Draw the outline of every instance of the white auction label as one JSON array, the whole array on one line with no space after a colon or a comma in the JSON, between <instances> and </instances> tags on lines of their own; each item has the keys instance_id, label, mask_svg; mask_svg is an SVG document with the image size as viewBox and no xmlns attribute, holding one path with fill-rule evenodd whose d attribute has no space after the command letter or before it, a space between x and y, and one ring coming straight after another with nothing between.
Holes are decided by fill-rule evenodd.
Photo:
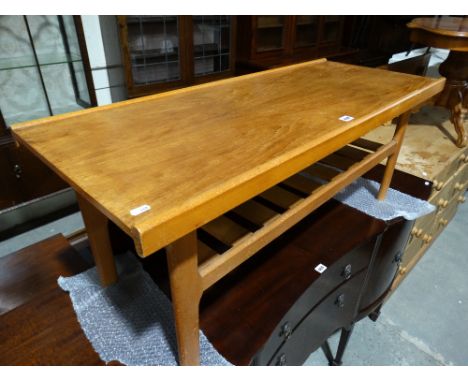
<instances>
[{"instance_id":1,"label":"white auction label","mask_svg":"<svg viewBox=\"0 0 468 382\"><path fill-rule=\"evenodd\" d=\"M347 122L354 120L354 117L348 116L349 115L344 115L340 117L339 120Z\"/></svg>"},{"instance_id":2,"label":"white auction label","mask_svg":"<svg viewBox=\"0 0 468 382\"><path fill-rule=\"evenodd\" d=\"M152 208L148 205L144 204L131 210L130 213L132 216L136 216L147 211L151 209Z\"/></svg>"},{"instance_id":3,"label":"white auction label","mask_svg":"<svg viewBox=\"0 0 468 382\"><path fill-rule=\"evenodd\" d=\"M327 268L325 265L321 264L320 264L316 266L315 269L319 274L320 272L320 274L324 272Z\"/></svg>"}]
</instances>

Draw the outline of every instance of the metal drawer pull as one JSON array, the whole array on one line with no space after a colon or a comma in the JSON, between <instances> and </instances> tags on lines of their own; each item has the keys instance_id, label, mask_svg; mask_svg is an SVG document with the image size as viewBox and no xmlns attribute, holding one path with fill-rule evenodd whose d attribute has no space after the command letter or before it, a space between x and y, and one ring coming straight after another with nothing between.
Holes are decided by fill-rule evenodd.
<instances>
[{"instance_id":1,"label":"metal drawer pull","mask_svg":"<svg viewBox=\"0 0 468 382\"><path fill-rule=\"evenodd\" d=\"M16 164L13 168L15 175L16 178L19 179L22 177L22 169L20 165Z\"/></svg>"},{"instance_id":2,"label":"metal drawer pull","mask_svg":"<svg viewBox=\"0 0 468 382\"><path fill-rule=\"evenodd\" d=\"M335 302L335 305L340 308L343 308L345 304L345 296L346 295L342 294L338 296Z\"/></svg>"},{"instance_id":3,"label":"metal drawer pull","mask_svg":"<svg viewBox=\"0 0 468 382\"><path fill-rule=\"evenodd\" d=\"M290 324L288 323L290 322L286 322L283 326L282 324L281 330L279 334L280 336L285 338L286 340L289 339L292 333L292 329Z\"/></svg>"},{"instance_id":4,"label":"metal drawer pull","mask_svg":"<svg viewBox=\"0 0 468 382\"><path fill-rule=\"evenodd\" d=\"M284 353L279 356L278 357L276 362L276 366L284 366L286 363L286 355Z\"/></svg>"},{"instance_id":5,"label":"metal drawer pull","mask_svg":"<svg viewBox=\"0 0 468 382\"><path fill-rule=\"evenodd\" d=\"M395 256L393 262L399 264L400 264L402 260L403 254L401 251L398 251Z\"/></svg>"},{"instance_id":6,"label":"metal drawer pull","mask_svg":"<svg viewBox=\"0 0 468 382\"><path fill-rule=\"evenodd\" d=\"M347 280L351 278L352 272L352 266L351 264L347 264L344 268L341 275L342 275L343 278Z\"/></svg>"}]
</instances>

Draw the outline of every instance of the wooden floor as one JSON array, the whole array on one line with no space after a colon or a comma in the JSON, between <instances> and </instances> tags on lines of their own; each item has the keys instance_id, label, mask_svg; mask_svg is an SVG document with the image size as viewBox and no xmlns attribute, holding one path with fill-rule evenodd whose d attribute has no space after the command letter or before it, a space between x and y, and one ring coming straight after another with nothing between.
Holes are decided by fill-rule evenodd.
<instances>
[{"instance_id":1,"label":"wooden floor","mask_svg":"<svg viewBox=\"0 0 468 382\"><path fill-rule=\"evenodd\" d=\"M62 235L57 235L23 250L0 259L0 365L104 365L85 336L77 320L68 294L62 291L57 284L57 279L60 275L69 276L83 271L89 267Z\"/></svg>"}]
</instances>

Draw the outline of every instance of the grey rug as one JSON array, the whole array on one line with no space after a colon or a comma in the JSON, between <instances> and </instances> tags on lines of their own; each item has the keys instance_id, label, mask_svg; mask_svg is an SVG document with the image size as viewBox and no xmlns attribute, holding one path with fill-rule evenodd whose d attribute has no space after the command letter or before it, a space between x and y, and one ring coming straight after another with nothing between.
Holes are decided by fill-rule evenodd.
<instances>
[{"instance_id":1,"label":"grey rug","mask_svg":"<svg viewBox=\"0 0 468 382\"><path fill-rule=\"evenodd\" d=\"M98 274L95 267L77 275L69 277L60 277L57 282L63 290L69 292L79 322L86 336L103 361L108 362L115 360L127 365L177 365L177 346L172 307L171 303L142 267L133 254L127 253L115 257L119 276L119 281L115 284L106 288L100 286ZM200 330L200 360L202 365L231 365L215 349L205 336Z\"/></svg>"}]
</instances>

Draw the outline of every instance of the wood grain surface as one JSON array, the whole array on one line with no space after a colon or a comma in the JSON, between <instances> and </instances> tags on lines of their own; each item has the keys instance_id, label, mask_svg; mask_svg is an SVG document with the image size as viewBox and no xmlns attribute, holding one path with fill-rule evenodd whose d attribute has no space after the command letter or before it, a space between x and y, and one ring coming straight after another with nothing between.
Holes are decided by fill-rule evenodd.
<instances>
[{"instance_id":1,"label":"wood grain surface","mask_svg":"<svg viewBox=\"0 0 468 382\"><path fill-rule=\"evenodd\" d=\"M318 60L230 79L45 119L17 124L12 127L14 136L49 165L86 199L133 238L140 256L147 256L306 167L385 122L418 105L442 90L445 79L433 79ZM142 205L150 205L150 210L133 217L129 212ZM353 116L353 121L343 122L339 118L344 115Z\"/></svg>"},{"instance_id":2,"label":"wood grain surface","mask_svg":"<svg viewBox=\"0 0 468 382\"><path fill-rule=\"evenodd\" d=\"M417 28L426 30L433 33L450 36L464 37L468 37L468 18L464 17L425 17L421 18L416 18L406 25L410 28Z\"/></svg>"}]
</instances>

